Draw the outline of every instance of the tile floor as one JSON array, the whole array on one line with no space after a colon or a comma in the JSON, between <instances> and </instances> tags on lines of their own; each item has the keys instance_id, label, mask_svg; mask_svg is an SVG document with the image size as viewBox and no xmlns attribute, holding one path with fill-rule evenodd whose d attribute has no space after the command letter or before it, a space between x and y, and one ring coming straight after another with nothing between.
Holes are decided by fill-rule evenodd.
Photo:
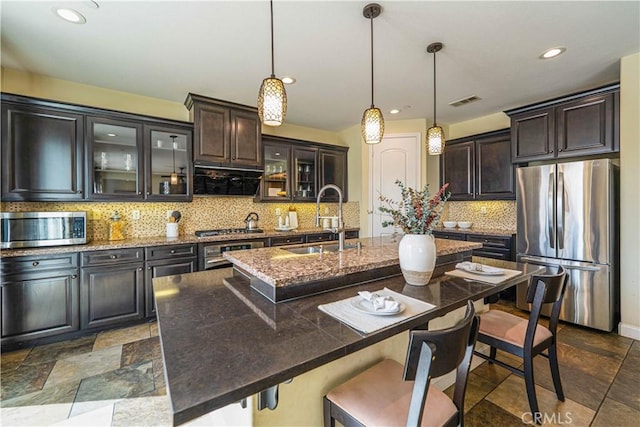
<instances>
[{"instance_id":1,"label":"tile floor","mask_svg":"<svg viewBox=\"0 0 640 427\"><path fill-rule=\"evenodd\" d=\"M164 382L161 353L156 324L152 322L128 328L103 332L77 339L1 354L1 372L0 421L3 426L171 426L170 407ZM535 375L540 408L546 414L545 425L597 426L640 426L640 341L569 325L563 323L559 332L559 356L562 380L566 398L565 402L559 402L554 395L547 359L537 357ZM465 422L467 426L516 426L530 420L524 381L503 368L485 362L472 371L467 389ZM510 303L501 302L494 306L525 316ZM512 357L501 353L502 358Z\"/></svg>"}]
</instances>

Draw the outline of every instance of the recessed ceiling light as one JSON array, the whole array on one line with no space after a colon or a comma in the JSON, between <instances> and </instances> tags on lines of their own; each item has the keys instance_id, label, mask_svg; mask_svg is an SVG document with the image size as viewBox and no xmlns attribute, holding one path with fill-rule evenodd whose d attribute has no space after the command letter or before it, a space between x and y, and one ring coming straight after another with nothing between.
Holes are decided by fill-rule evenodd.
<instances>
[{"instance_id":1,"label":"recessed ceiling light","mask_svg":"<svg viewBox=\"0 0 640 427\"><path fill-rule=\"evenodd\" d=\"M86 19L83 15L76 11L72 9L68 8L54 8L53 10L56 15L68 22L78 24L82 24L86 23Z\"/></svg>"},{"instance_id":2,"label":"recessed ceiling light","mask_svg":"<svg viewBox=\"0 0 640 427\"><path fill-rule=\"evenodd\" d=\"M390 112L390 114L397 114L401 112L401 110L399 109L392 109L388 112Z\"/></svg>"},{"instance_id":3,"label":"recessed ceiling light","mask_svg":"<svg viewBox=\"0 0 640 427\"><path fill-rule=\"evenodd\" d=\"M114 137L118 135L114 133L108 133L107 136Z\"/></svg>"},{"instance_id":4,"label":"recessed ceiling light","mask_svg":"<svg viewBox=\"0 0 640 427\"><path fill-rule=\"evenodd\" d=\"M287 76L282 78L282 82L285 84L294 84L296 81L296 79L292 77Z\"/></svg>"},{"instance_id":5,"label":"recessed ceiling light","mask_svg":"<svg viewBox=\"0 0 640 427\"><path fill-rule=\"evenodd\" d=\"M538 59L549 59L557 56L565 52L567 48L561 47L556 47L547 50L540 55Z\"/></svg>"}]
</instances>

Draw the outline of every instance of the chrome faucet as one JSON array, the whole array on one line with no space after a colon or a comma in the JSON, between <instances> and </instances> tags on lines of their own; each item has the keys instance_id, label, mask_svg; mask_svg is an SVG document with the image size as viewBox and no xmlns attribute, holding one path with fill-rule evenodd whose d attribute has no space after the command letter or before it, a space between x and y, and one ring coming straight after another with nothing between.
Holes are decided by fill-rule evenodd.
<instances>
[{"instance_id":1,"label":"chrome faucet","mask_svg":"<svg viewBox=\"0 0 640 427\"><path fill-rule=\"evenodd\" d=\"M342 220L342 214L343 194L341 189L337 186L333 184L327 184L318 191L316 207L316 227L320 227L320 201L321 197L327 189L333 189L337 191L339 200L338 203L338 227L330 229L334 233L338 233L339 241L339 252L344 251L345 232Z\"/></svg>"}]
</instances>

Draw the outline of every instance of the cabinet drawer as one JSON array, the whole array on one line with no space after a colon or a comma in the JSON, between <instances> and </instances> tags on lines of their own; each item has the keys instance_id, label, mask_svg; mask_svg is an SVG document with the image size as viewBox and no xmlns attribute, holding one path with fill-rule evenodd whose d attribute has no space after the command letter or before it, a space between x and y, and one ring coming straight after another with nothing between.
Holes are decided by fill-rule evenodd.
<instances>
[{"instance_id":1,"label":"cabinet drawer","mask_svg":"<svg viewBox=\"0 0 640 427\"><path fill-rule=\"evenodd\" d=\"M270 246L278 246L296 244L300 244L305 243L305 235L301 235L297 236L293 236L281 237L270 238Z\"/></svg>"},{"instance_id":2,"label":"cabinet drawer","mask_svg":"<svg viewBox=\"0 0 640 427\"><path fill-rule=\"evenodd\" d=\"M306 235L306 243L312 243L326 241L330 241L334 238L332 233L318 233L316 234L312 234Z\"/></svg>"},{"instance_id":3,"label":"cabinet drawer","mask_svg":"<svg viewBox=\"0 0 640 427\"><path fill-rule=\"evenodd\" d=\"M197 249L195 244L187 244L185 245L165 246L161 246L145 248L146 260L151 260L166 259L178 257L191 256L197 256Z\"/></svg>"},{"instance_id":4,"label":"cabinet drawer","mask_svg":"<svg viewBox=\"0 0 640 427\"><path fill-rule=\"evenodd\" d=\"M345 238L348 239L352 239L359 238L359 230L351 230L345 232ZM337 237L338 236L334 237L337 238Z\"/></svg>"},{"instance_id":5,"label":"cabinet drawer","mask_svg":"<svg viewBox=\"0 0 640 427\"><path fill-rule=\"evenodd\" d=\"M467 235L467 241L483 243L483 248L494 248L505 249L509 250L511 247L511 238L509 237L488 236L476 235Z\"/></svg>"},{"instance_id":6,"label":"cabinet drawer","mask_svg":"<svg viewBox=\"0 0 640 427\"><path fill-rule=\"evenodd\" d=\"M475 249L472 251L472 255L475 256L505 260L512 260L510 251L506 250L492 250L483 248L481 249Z\"/></svg>"},{"instance_id":7,"label":"cabinet drawer","mask_svg":"<svg viewBox=\"0 0 640 427\"><path fill-rule=\"evenodd\" d=\"M464 234L454 233L440 232L434 231L432 235L436 238L454 240L460 240L462 241L467 240L465 235Z\"/></svg>"},{"instance_id":8,"label":"cabinet drawer","mask_svg":"<svg viewBox=\"0 0 640 427\"><path fill-rule=\"evenodd\" d=\"M4 275L15 273L32 273L45 270L56 269L77 268L78 264L78 253L67 253L63 254L40 256L30 256L11 258L4 258L0 264L0 272Z\"/></svg>"},{"instance_id":9,"label":"cabinet drawer","mask_svg":"<svg viewBox=\"0 0 640 427\"><path fill-rule=\"evenodd\" d=\"M89 266L111 264L127 262L143 261L143 248L133 248L131 249L117 249L82 253L82 261L81 265L84 267Z\"/></svg>"}]
</instances>

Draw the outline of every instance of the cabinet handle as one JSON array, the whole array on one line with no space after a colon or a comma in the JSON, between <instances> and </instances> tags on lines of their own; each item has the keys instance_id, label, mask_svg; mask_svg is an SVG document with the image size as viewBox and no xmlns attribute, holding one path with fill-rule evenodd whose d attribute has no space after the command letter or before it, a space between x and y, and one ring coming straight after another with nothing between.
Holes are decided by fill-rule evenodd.
<instances>
[{"instance_id":1,"label":"cabinet handle","mask_svg":"<svg viewBox=\"0 0 640 427\"><path fill-rule=\"evenodd\" d=\"M142 192L140 191L139 190L138 195L142 195Z\"/></svg>"},{"instance_id":2,"label":"cabinet handle","mask_svg":"<svg viewBox=\"0 0 640 427\"><path fill-rule=\"evenodd\" d=\"M110 255L110 259L117 259L118 256L116 255L112 255L114 254Z\"/></svg>"},{"instance_id":3,"label":"cabinet handle","mask_svg":"<svg viewBox=\"0 0 640 427\"><path fill-rule=\"evenodd\" d=\"M75 274L71 276L72 279L76 279L78 276Z\"/></svg>"},{"instance_id":4,"label":"cabinet handle","mask_svg":"<svg viewBox=\"0 0 640 427\"><path fill-rule=\"evenodd\" d=\"M40 264L39 263L38 261L34 261L32 264L32 266L36 267Z\"/></svg>"},{"instance_id":5,"label":"cabinet handle","mask_svg":"<svg viewBox=\"0 0 640 427\"><path fill-rule=\"evenodd\" d=\"M176 250L175 252L175 249L173 249L169 252L171 252L171 254L175 254Z\"/></svg>"},{"instance_id":6,"label":"cabinet handle","mask_svg":"<svg viewBox=\"0 0 640 427\"><path fill-rule=\"evenodd\" d=\"M139 266L138 271L143 271L143 269L144 268L140 267Z\"/></svg>"},{"instance_id":7,"label":"cabinet handle","mask_svg":"<svg viewBox=\"0 0 640 427\"><path fill-rule=\"evenodd\" d=\"M82 190L77 190L76 193L78 194L82 194Z\"/></svg>"}]
</instances>

